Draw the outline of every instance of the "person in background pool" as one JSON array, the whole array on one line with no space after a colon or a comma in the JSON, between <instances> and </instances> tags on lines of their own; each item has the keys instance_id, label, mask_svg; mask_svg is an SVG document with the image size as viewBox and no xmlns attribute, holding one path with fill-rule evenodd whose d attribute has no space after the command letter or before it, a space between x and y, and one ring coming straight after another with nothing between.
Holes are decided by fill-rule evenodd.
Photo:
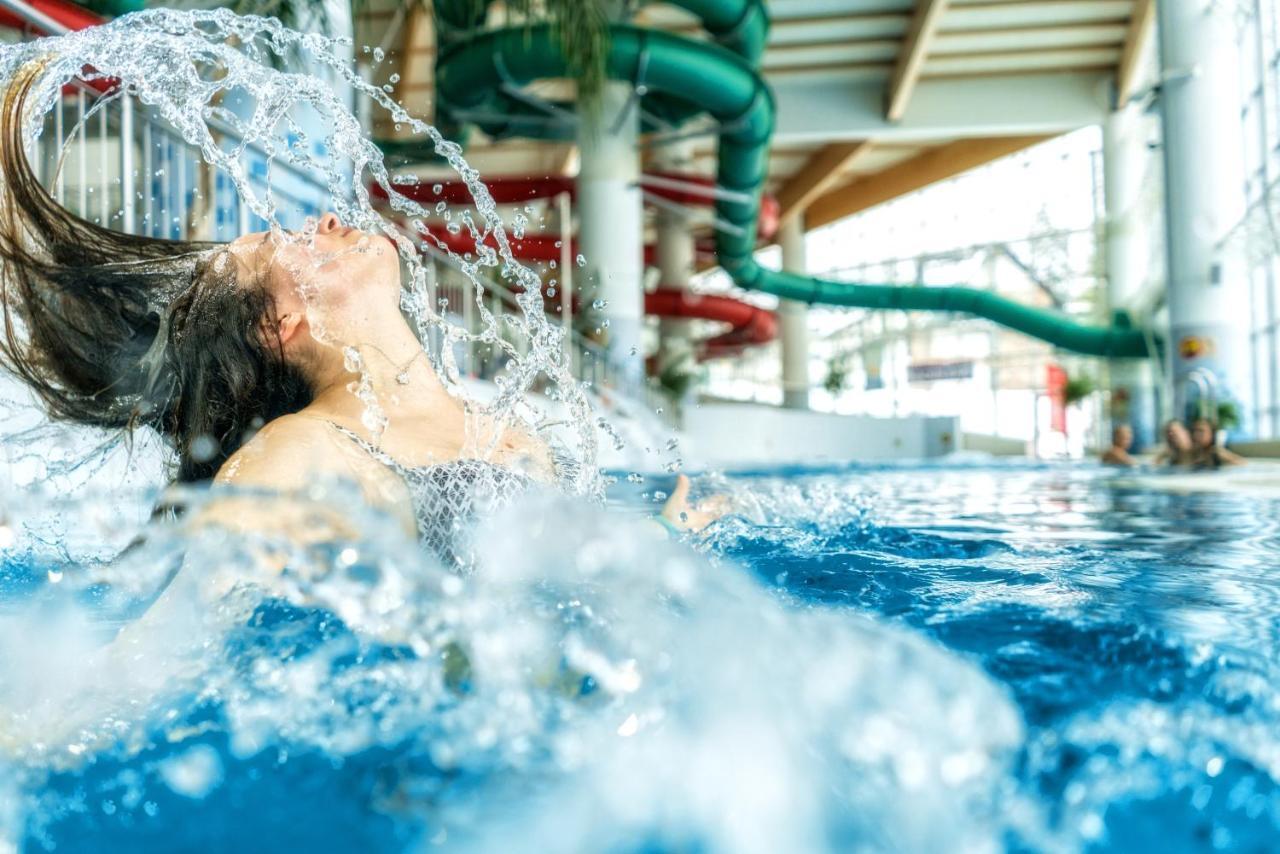
<instances>
[{"instance_id":1,"label":"person in background pool","mask_svg":"<svg viewBox=\"0 0 1280 854\"><path fill-rule=\"evenodd\" d=\"M228 244L186 242L119 233L69 213L41 186L26 157L21 121L38 67L21 71L0 101L0 362L28 385L53 417L103 428L155 428L176 453L175 479L182 483L209 481L276 493L298 491L330 478L356 483L368 503L387 512L437 551L461 517L524 486L555 481L557 464L545 442L518 427L471 414L438 378L400 307L401 281L398 255L391 239L345 227L335 214L325 214L301 240L268 231L245 236ZM293 502L231 497L206 506L202 517L236 531L280 531L310 539L350 532L345 516L318 521L314 511ZM688 504L689 482L682 476L661 515L667 526L685 530L704 526L712 515ZM385 430L366 424L369 400L386 416ZM474 431L492 451L477 459Z\"/></svg>"},{"instance_id":2,"label":"person in background pool","mask_svg":"<svg viewBox=\"0 0 1280 854\"><path fill-rule=\"evenodd\" d=\"M1226 465L1240 465L1246 461L1240 456L1224 448L1218 446L1216 441L1217 425L1211 420L1204 417L1193 420L1191 430L1191 438L1193 446L1192 466L1197 469L1216 469Z\"/></svg>"},{"instance_id":3,"label":"person in background pool","mask_svg":"<svg viewBox=\"0 0 1280 854\"><path fill-rule=\"evenodd\" d=\"M1164 426L1165 447L1158 452L1154 460L1157 465L1180 466L1189 466L1193 464L1194 450L1190 434L1184 424L1179 419L1171 419Z\"/></svg>"},{"instance_id":4,"label":"person in background pool","mask_svg":"<svg viewBox=\"0 0 1280 854\"><path fill-rule=\"evenodd\" d=\"M1112 445L1101 455L1101 462L1105 465L1129 467L1135 466L1138 462L1128 453L1133 441L1133 430L1126 424L1119 424L1114 427L1112 435Z\"/></svg>"}]
</instances>

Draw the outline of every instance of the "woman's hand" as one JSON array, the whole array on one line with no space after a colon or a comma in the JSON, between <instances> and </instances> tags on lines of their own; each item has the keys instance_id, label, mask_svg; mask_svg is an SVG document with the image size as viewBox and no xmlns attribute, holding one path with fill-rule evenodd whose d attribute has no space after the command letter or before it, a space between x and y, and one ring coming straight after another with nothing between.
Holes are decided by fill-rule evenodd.
<instances>
[{"instance_id":1,"label":"woman's hand","mask_svg":"<svg viewBox=\"0 0 1280 854\"><path fill-rule=\"evenodd\" d=\"M686 475L679 474L672 493L664 505L661 516L680 531L698 532L726 514L729 509L728 500L723 496L716 496L695 507L689 503L690 481Z\"/></svg>"}]
</instances>

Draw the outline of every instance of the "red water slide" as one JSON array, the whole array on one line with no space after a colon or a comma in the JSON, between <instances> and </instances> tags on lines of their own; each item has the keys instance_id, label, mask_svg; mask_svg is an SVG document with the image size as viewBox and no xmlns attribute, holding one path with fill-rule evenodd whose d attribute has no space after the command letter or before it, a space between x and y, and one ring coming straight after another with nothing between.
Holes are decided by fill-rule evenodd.
<instances>
[{"instance_id":1,"label":"red water slide","mask_svg":"<svg viewBox=\"0 0 1280 854\"><path fill-rule=\"evenodd\" d=\"M777 322L772 312L742 301L722 296L691 294L678 289L662 288L645 296L645 313L661 317L700 319L728 323L731 329L701 342L699 357L712 358L734 356L747 347L765 344L777 337ZM496 204L519 204L527 201L577 193L573 178L552 176L539 178L502 177L483 180ZM645 188L654 195L678 204L711 206L714 202L714 182L704 177L650 172L644 177L659 180ZM441 181L395 187L397 191L420 204L471 204L471 190L463 181ZM543 262L559 262L562 257L562 239L557 235L539 234L510 239L513 253L519 259ZM429 226L431 236L457 255L475 251L475 240L465 229L453 234L445 227ZM775 198L767 196L762 203L759 232L762 239L770 239L777 230L779 206ZM697 248L699 259L714 260L714 243L704 241ZM645 246L645 264L655 264L655 246ZM385 199L386 192L377 184L371 186L371 195ZM576 240L569 254L576 259L578 252ZM485 244L496 248L496 242L489 236Z\"/></svg>"},{"instance_id":2,"label":"red water slide","mask_svg":"<svg viewBox=\"0 0 1280 854\"><path fill-rule=\"evenodd\" d=\"M497 204L518 204L537 199L552 198L566 193L576 200L576 180L567 176L523 177L491 177L482 180ZM710 207L716 202L716 186L713 180L704 176L662 172L644 173L640 181L642 188L651 195L677 204ZM472 204L471 189L461 180L433 181L395 187L398 193L420 204L435 204L442 201L451 204ZM780 205L774 196L764 196L762 200L758 228L759 238L768 241L775 235L779 224ZM377 198L387 199L386 191L376 183L370 185L370 194Z\"/></svg>"}]
</instances>

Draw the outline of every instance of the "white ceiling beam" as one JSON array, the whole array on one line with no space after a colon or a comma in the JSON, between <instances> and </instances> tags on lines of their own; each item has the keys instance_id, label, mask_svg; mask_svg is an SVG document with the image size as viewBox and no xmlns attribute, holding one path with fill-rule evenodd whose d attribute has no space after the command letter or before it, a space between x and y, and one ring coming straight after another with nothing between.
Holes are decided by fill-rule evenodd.
<instances>
[{"instance_id":1,"label":"white ceiling beam","mask_svg":"<svg viewBox=\"0 0 1280 854\"><path fill-rule=\"evenodd\" d=\"M887 85L885 117L890 121L898 121L903 117L920 77L931 44L950 0L917 0L917 4L899 53L898 59Z\"/></svg>"},{"instance_id":2,"label":"white ceiling beam","mask_svg":"<svg viewBox=\"0 0 1280 854\"><path fill-rule=\"evenodd\" d=\"M1104 121L1109 108L1114 69L1079 72L1036 72L1004 76L945 78L925 78L918 83L909 113L898 123L887 121L883 111L884 77L856 77L836 74L772 78L778 108L774 145L807 144L873 139L881 143L927 141L950 138L1058 134Z\"/></svg>"},{"instance_id":3,"label":"white ceiling beam","mask_svg":"<svg viewBox=\"0 0 1280 854\"><path fill-rule=\"evenodd\" d=\"M845 173L871 150L873 144L868 141L829 144L814 152L800 169L787 179L777 193L780 210L779 221L784 222L804 211L809 204L844 179Z\"/></svg>"},{"instance_id":4,"label":"white ceiling beam","mask_svg":"<svg viewBox=\"0 0 1280 854\"><path fill-rule=\"evenodd\" d=\"M806 213L805 227L813 229L841 219L1029 147L1050 138L1045 136L960 140L932 149L873 174L862 176L843 187L824 194L812 202Z\"/></svg>"},{"instance_id":5,"label":"white ceiling beam","mask_svg":"<svg viewBox=\"0 0 1280 854\"><path fill-rule=\"evenodd\" d=\"M1136 0L1134 6L1117 73L1116 85L1117 91L1116 108L1124 106L1132 96L1136 87L1141 69L1141 62L1154 33L1155 4L1154 0Z\"/></svg>"}]
</instances>

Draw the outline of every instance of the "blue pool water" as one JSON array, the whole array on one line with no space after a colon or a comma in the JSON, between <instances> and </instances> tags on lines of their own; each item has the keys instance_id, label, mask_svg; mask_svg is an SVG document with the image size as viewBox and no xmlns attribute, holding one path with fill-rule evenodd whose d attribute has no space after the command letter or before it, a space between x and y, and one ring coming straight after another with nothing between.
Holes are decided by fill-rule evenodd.
<instances>
[{"instance_id":1,"label":"blue pool water","mask_svg":"<svg viewBox=\"0 0 1280 854\"><path fill-rule=\"evenodd\" d=\"M4 569L5 648L51 646L35 627L63 620L70 599L88 638L34 675L9 662L0 679L0 837L27 851L266 849L283 842L316 850L763 851L790 850L1274 850L1280 843L1280 608L1280 500L1221 492L1184 494L1087 466L982 465L866 466L737 475L704 488L729 490L744 515L721 521L692 554L630 523L656 482L620 489L610 513L547 505L489 534L480 572L461 583L385 543L289 558L328 568L282 590L231 593L209 626L188 615L126 655L127 689L49 692L46 682L75 681L74 661L118 627L143 594L117 595L85 565L61 561L59 577L39 546L16 544ZM217 556L222 565L245 559L232 548Z\"/></svg>"}]
</instances>

